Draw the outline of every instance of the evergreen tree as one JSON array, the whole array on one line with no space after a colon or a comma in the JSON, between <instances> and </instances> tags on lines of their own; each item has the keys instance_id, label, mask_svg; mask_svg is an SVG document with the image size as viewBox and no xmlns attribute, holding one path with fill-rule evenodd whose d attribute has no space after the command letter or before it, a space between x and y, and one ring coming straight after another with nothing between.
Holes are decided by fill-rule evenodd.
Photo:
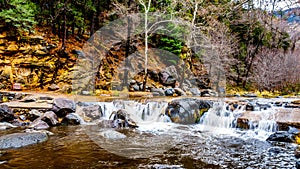
<instances>
[{"instance_id":1,"label":"evergreen tree","mask_svg":"<svg viewBox=\"0 0 300 169\"><path fill-rule=\"evenodd\" d=\"M10 0L6 5L2 1L2 5L6 6L6 10L4 7L0 13L0 18L5 22L8 27L18 30L18 32L26 31L31 32L33 27L36 25L35 16L37 11L37 7L34 3L29 0Z\"/></svg>"}]
</instances>

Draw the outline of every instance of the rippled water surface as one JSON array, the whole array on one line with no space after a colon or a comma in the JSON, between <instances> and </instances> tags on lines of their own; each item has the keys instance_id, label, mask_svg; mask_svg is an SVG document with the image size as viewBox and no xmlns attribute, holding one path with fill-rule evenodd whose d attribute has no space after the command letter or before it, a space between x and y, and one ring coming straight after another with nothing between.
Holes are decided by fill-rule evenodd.
<instances>
[{"instance_id":1,"label":"rippled water surface","mask_svg":"<svg viewBox=\"0 0 300 169\"><path fill-rule=\"evenodd\" d=\"M295 168L295 162L294 151L296 146L292 144L271 144L265 141L257 139L242 131L230 131L231 134L217 134L220 133L227 133L222 129L218 129L207 131L203 130L203 126L198 125L190 126L157 123L152 125L167 125L156 130L154 126L141 127L137 130L124 129L116 131L112 131L112 129L104 129L97 126L55 127L50 130L55 134L46 142L18 149L2 151L0 168L250 168ZM119 139L110 139L103 137L102 133L107 130L124 134L127 138ZM2 131L2 135L11 131Z\"/></svg>"}]
</instances>

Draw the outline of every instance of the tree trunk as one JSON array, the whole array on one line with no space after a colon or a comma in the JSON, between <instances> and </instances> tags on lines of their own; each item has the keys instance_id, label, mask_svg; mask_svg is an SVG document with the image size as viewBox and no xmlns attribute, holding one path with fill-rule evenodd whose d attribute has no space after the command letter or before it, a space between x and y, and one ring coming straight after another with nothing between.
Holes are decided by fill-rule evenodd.
<instances>
[{"instance_id":1,"label":"tree trunk","mask_svg":"<svg viewBox=\"0 0 300 169\"><path fill-rule=\"evenodd\" d=\"M64 50L65 50L66 36L67 32L66 21L67 23L66 8L66 0L64 4L63 20L63 34L62 41L62 45L61 49Z\"/></svg>"}]
</instances>

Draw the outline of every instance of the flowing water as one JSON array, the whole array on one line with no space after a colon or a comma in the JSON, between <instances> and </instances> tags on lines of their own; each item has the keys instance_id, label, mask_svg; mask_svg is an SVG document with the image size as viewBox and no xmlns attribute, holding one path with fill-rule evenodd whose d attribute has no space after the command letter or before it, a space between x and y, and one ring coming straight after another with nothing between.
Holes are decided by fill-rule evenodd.
<instances>
[{"instance_id":1,"label":"flowing water","mask_svg":"<svg viewBox=\"0 0 300 169\"><path fill-rule=\"evenodd\" d=\"M169 118L163 114L168 102L160 101L150 101L145 103L141 103L134 101L115 101L110 102L88 103L100 105L105 119L109 118L111 112L120 109L125 109L139 126L137 129L116 129L106 128L99 124L89 124L78 126L63 126L50 128L50 131L54 133L47 142L18 149L3 151L0 154L0 168L250 168L295 168L296 159L294 156L294 150L298 147L294 144L282 143L271 143L264 141L271 133L277 130L277 125L272 119L272 109L258 111L263 118L257 123L250 124L250 130L241 130L236 128L236 117L244 110L244 106L232 111L226 109L227 105L223 102L215 102L213 106L200 120L200 124L190 125L183 125L171 123ZM7 130L0 133L2 135L15 131Z\"/></svg>"}]
</instances>

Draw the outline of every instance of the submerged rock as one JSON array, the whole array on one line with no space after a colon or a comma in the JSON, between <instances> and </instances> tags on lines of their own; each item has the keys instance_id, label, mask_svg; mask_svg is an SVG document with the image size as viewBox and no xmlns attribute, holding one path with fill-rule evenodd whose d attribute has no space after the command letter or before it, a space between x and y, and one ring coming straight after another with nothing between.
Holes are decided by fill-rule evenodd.
<instances>
[{"instance_id":1,"label":"submerged rock","mask_svg":"<svg viewBox=\"0 0 300 169\"><path fill-rule=\"evenodd\" d=\"M126 135L123 134L114 130L108 130L101 132L100 135L107 139L112 140L117 140L126 138Z\"/></svg>"},{"instance_id":2,"label":"submerged rock","mask_svg":"<svg viewBox=\"0 0 300 169\"><path fill-rule=\"evenodd\" d=\"M0 137L0 149L7 149L14 148L18 148L26 146L43 142L48 140L48 135L45 133L16 133L12 134L6 135Z\"/></svg>"},{"instance_id":3,"label":"submerged rock","mask_svg":"<svg viewBox=\"0 0 300 169\"><path fill-rule=\"evenodd\" d=\"M184 124L194 124L199 122L200 118L208 109L212 107L212 102L210 101L197 99L195 98L185 98L181 99L177 99L172 101L168 103L168 107L166 109L165 114L169 116L171 118L172 122Z\"/></svg>"}]
</instances>

